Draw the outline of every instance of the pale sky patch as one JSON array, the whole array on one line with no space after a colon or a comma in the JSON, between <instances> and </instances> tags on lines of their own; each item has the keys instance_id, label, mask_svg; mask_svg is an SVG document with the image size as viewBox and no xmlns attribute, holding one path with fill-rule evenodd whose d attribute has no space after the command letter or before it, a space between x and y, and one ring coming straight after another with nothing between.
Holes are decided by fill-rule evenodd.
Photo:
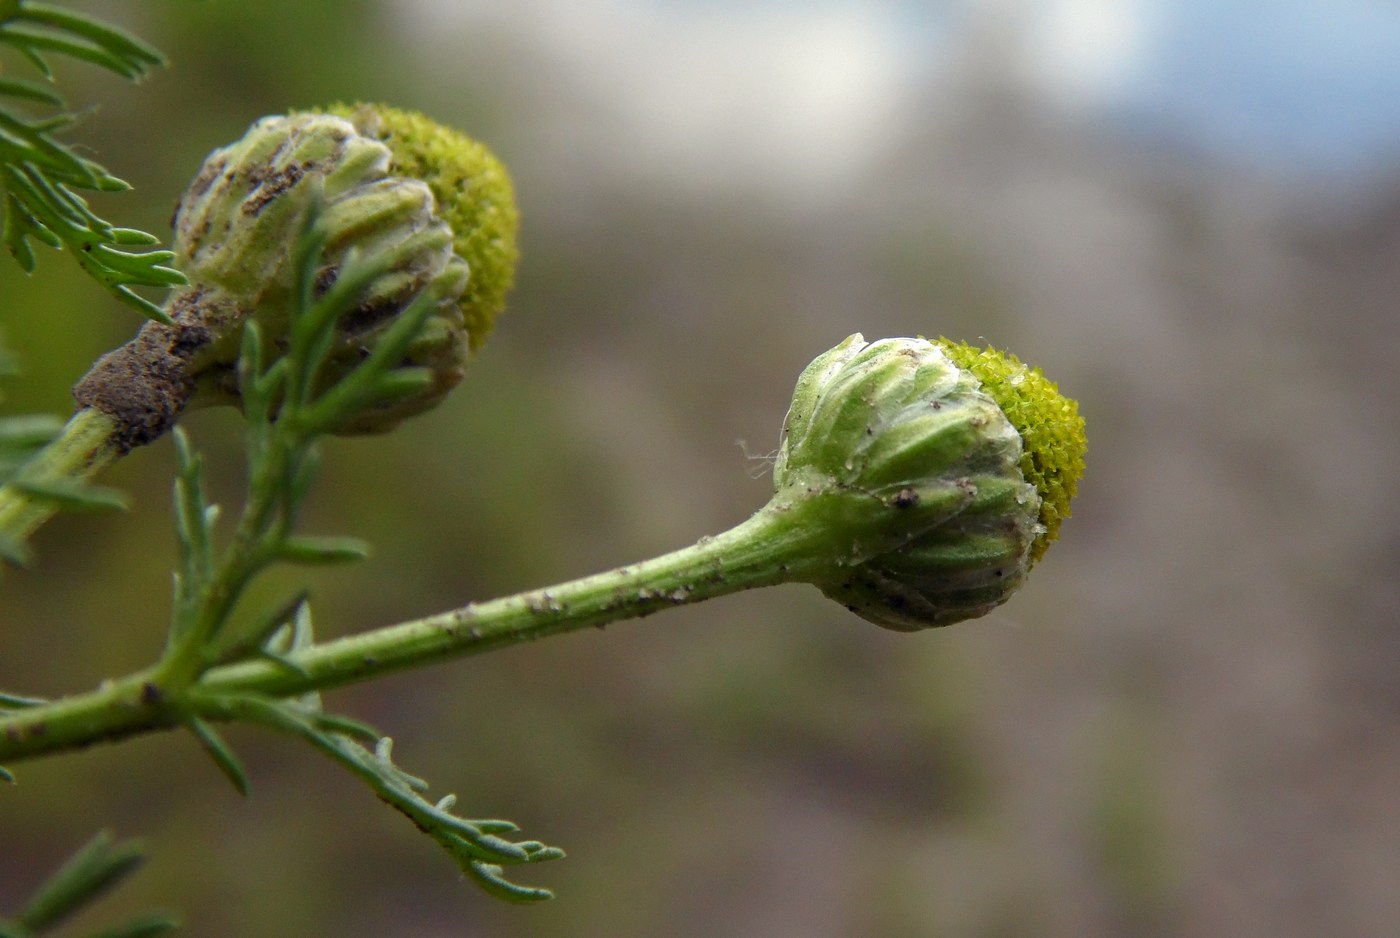
<instances>
[{"instance_id":1,"label":"pale sky patch","mask_svg":"<svg viewBox=\"0 0 1400 938\"><path fill-rule=\"evenodd\" d=\"M1393 159L1400 150L1400 5L1388 0L765 0L395 0L416 40L449 58L485 25L518 43L525 61L544 63L528 115L555 136L535 142L599 160L607 153L629 170L702 191L731 183L803 202L840 195L869 174L892 147L916 134L918 122L939 119L929 105L984 81L1004 83L1042 106L1109 121L1118 131L1251 165L1342 172Z\"/></svg>"},{"instance_id":2,"label":"pale sky patch","mask_svg":"<svg viewBox=\"0 0 1400 938\"><path fill-rule=\"evenodd\" d=\"M1150 0L1052 0L1043 4L1038 21L1027 26L1026 36L1037 85L1071 106L1092 106L1113 102L1122 96L1142 70L1158 21L1158 5Z\"/></svg>"},{"instance_id":3,"label":"pale sky patch","mask_svg":"<svg viewBox=\"0 0 1400 938\"><path fill-rule=\"evenodd\" d=\"M640 166L665 169L678 183L723 174L785 188L798 198L819 198L823 190L843 188L862 173L894 138L910 94L909 63L897 53L898 27L894 13L878 5L836 3L724 5L664 4L642 0L524 0L513 5L510 20L568 76L560 97L594 102L602 118L596 132L611 139L596 141L621 151L619 137ZM465 34L479 16L504 24L500 5L449 0L399 0L426 38Z\"/></svg>"}]
</instances>

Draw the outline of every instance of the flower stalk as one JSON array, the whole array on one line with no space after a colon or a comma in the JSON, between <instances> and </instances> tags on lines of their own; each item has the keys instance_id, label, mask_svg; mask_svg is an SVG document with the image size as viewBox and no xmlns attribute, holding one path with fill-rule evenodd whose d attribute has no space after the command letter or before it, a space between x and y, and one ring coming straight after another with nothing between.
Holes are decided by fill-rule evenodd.
<instances>
[{"instance_id":1,"label":"flower stalk","mask_svg":"<svg viewBox=\"0 0 1400 938\"><path fill-rule=\"evenodd\" d=\"M117 420L104 412L86 408L74 414L56 437L25 465L19 478L0 487L0 533L8 542L20 544L62 508L74 506L73 496L90 507L117 507L122 501L105 490L94 490L83 486L126 452L119 443L119 425Z\"/></svg>"},{"instance_id":2,"label":"flower stalk","mask_svg":"<svg viewBox=\"0 0 1400 938\"><path fill-rule=\"evenodd\" d=\"M436 615L384 627L288 653L281 661L253 659L208 670L187 692L168 693L159 667L132 675L88 693L20 710L0 721L0 764L178 726L187 715L201 715L201 701L245 693L280 698L371 680L400 671L492 651L554 635L612 623L761 586L804 579L824 563L826 533L785 498L776 499L738 527L660 557L542 589L468 605Z\"/></svg>"},{"instance_id":3,"label":"flower stalk","mask_svg":"<svg viewBox=\"0 0 1400 938\"><path fill-rule=\"evenodd\" d=\"M812 363L799 380L775 470L775 494L760 511L731 530L666 555L572 581L262 658L254 656L197 671L158 667L72 698L19 710L0 722L0 761L20 759L175 726L194 718L227 719L222 701L243 695L282 699L630 618L758 587L794 582L810 582L866 619L899 632L941 626L987 613L1020 586L1048 529L1039 519L1051 499L1058 518L1066 514L1083 455L1082 420L1057 392L1025 374L1012 387L1032 384L1029 411L1011 422L992 378L984 389L975 372L955 366L938 345L920 340L886 340L868 345L856 334ZM1030 483L1022 472L1024 427L1039 426L1067 452L1029 455L1040 465L1066 465Z\"/></svg>"}]
</instances>

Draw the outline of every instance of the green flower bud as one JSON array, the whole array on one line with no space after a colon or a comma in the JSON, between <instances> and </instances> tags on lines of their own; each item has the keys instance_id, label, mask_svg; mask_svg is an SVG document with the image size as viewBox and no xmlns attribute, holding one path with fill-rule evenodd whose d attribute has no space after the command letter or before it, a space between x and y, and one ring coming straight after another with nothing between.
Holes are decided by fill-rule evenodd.
<instances>
[{"instance_id":1,"label":"green flower bud","mask_svg":"<svg viewBox=\"0 0 1400 938\"><path fill-rule=\"evenodd\" d=\"M135 340L102 360L74 391L79 403L112 413L129 431L126 446L139 445L163 433L185 407L239 402L236 365L244 325L254 318L273 347L284 339L296 299L292 249L313 210L326 237L318 288L329 288L349 252L388 260L388 269L367 287L355 309L338 324L336 343L320 375L328 385L358 365L401 311L422 295L432 297L434 311L400 364L426 370L432 379L418 392L369 406L335 430L346 434L384 432L406 417L435 406L461 379L469 350L483 342L514 278L516 218L508 176L484 147L417 114L361 105L342 114L302 113L260 119L238 142L211 153L182 199L174 217L176 265L191 282L166 305L174 325L148 324Z\"/></svg>"},{"instance_id":2,"label":"green flower bud","mask_svg":"<svg viewBox=\"0 0 1400 938\"><path fill-rule=\"evenodd\" d=\"M775 465L775 504L786 504L829 533L829 561L804 577L866 619L893 630L912 631L983 615L1005 601L1020 584L1067 512L1083 456L1082 425L1074 405L1020 365L1022 377L1013 384L1008 365L1004 387L982 377L1003 374L985 366L1006 360L994 352L979 366L960 348L916 339L887 339L867 344L858 333L818 358L800 375ZM1017 397L1010 410L988 387L1001 391L1027 384L1041 392L1048 386L1053 397ZM1035 451L1047 444L1066 448L1065 456Z\"/></svg>"}]
</instances>

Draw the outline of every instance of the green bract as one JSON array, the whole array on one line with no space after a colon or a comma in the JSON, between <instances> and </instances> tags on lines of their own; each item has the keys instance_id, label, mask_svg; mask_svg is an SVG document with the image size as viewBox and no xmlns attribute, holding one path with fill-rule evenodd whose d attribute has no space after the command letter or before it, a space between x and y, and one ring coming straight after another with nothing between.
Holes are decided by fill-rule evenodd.
<instances>
[{"instance_id":1,"label":"green bract","mask_svg":"<svg viewBox=\"0 0 1400 938\"><path fill-rule=\"evenodd\" d=\"M806 522L830 531L828 562L805 578L861 616L890 629L913 631L983 615L1006 600L1023 581L1048 529L1041 517L1045 496L1023 464L1082 465L1082 424L1077 423L1079 450L1069 458L1029 451L1019 427L972 369L959 367L940 346L922 339L898 338L866 343L858 333L818 358L799 377L775 466L776 505L790 503ZM1079 421L1071 404L1058 419L1047 414L1047 423ZM1051 494L1073 489L1073 480L1061 475ZM1057 446L1074 435L1068 431L1047 436ZM1067 514L1067 498L1056 507L1055 519Z\"/></svg>"}]
</instances>

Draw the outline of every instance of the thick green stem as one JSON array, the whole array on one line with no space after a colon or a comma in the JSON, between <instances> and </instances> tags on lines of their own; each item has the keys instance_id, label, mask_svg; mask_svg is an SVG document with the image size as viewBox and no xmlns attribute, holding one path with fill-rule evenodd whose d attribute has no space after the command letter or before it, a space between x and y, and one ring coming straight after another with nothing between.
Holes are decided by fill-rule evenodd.
<instances>
[{"instance_id":1,"label":"thick green stem","mask_svg":"<svg viewBox=\"0 0 1400 938\"><path fill-rule=\"evenodd\" d=\"M257 693L276 698L372 679L394 672L487 651L585 627L598 626L751 588L805 579L826 561L825 531L807 521L801 506L778 498L747 521L725 533L658 558L543 589L491 601L321 644L290 654L286 664L259 659L209 670L185 696L180 688L165 688L156 670L125 678L89 693L22 710L0 721L0 763L71 749L177 725L186 710L197 711L200 696Z\"/></svg>"},{"instance_id":2,"label":"thick green stem","mask_svg":"<svg viewBox=\"0 0 1400 938\"><path fill-rule=\"evenodd\" d=\"M0 720L0 752L7 753L0 758L15 759L51 752L85 748L97 742L114 741L156 729L169 728L178 724L174 711L156 683L153 671L142 671L115 681L105 682L94 691L28 708Z\"/></svg>"},{"instance_id":3,"label":"thick green stem","mask_svg":"<svg viewBox=\"0 0 1400 938\"><path fill-rule=\"evenodd\" d=\"M441 614L317 645L289 657L304 674L270 661L248 662L216 669L207 674L200 687L217 692L256 692L278 697L360 681L453 658L478 654L560 633L631 618L756 587L798 579L811 553L809 532L770 507L730 531L661 557L546 588L467 606Z\"/></svg>"},{"instance_id":4,"label":"thick green stem","mask_svg":"<svg viewBox=\"0 0 1400 938\"><path fill-rule=\"evenodd\" d=\"M25 480L37 484L64 481L87 481L124 454L121 438L121 427L113 417L97 409L88 407L78 410L69 420L61 433L33 458L24 471ZM0 534L12 543L22 543L40 526L59 510L54 500L36 496L17 486L0 486Z\"/></svg>"}]
</instances>

